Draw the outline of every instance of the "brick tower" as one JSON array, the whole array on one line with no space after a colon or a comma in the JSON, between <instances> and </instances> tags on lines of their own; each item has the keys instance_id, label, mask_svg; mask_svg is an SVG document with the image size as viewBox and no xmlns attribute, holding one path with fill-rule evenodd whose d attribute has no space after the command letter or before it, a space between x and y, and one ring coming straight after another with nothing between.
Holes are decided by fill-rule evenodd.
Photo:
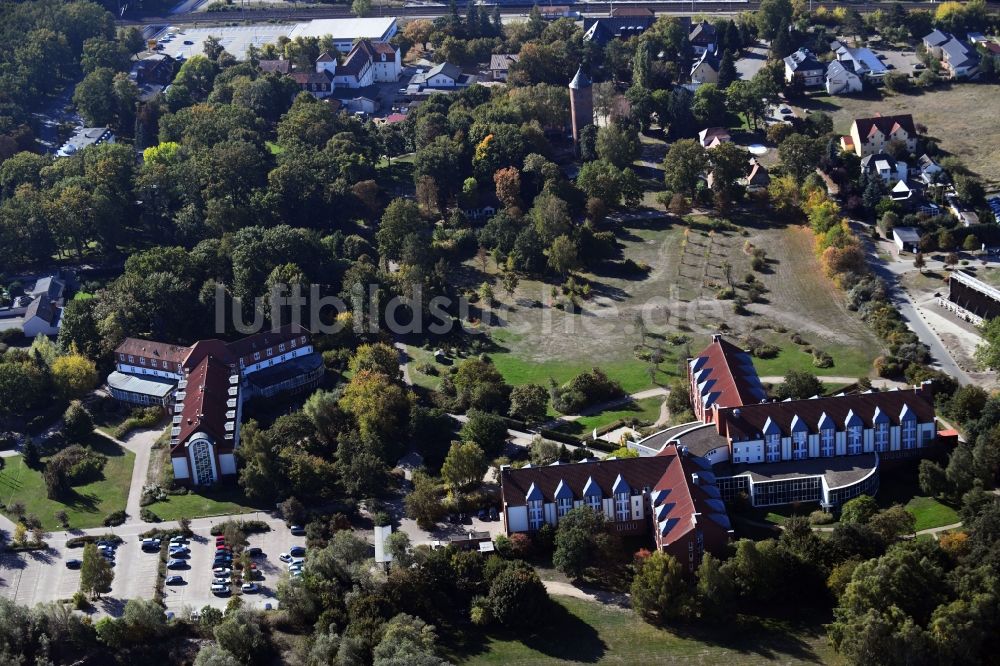
<instances>
[{"instance_id":1,"label":"brick tower","mask_svg":"<svg viewBox=\"0 0 1000 666\"><path fill-rule=\"evenodd\" d=\"M580 133L585 126L593 124L593 106L592 83L580 67L569 85L569 92L571 108L572 133L575 146L579 141Z\"/></svg>"}]
</instances>

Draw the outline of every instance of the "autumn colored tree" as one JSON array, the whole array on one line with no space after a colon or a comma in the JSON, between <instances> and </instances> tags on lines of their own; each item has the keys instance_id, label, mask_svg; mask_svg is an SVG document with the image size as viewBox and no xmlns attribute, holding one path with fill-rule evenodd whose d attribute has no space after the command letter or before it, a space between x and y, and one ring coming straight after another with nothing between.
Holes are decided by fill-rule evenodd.
<instances>
[{"instance_id":1,"label":"autumn colored tree","mask_svg":"<svg viewBox=\"0 0 1000 666\"><path fill-rule=\"evenodd\" d=\"M508 167L498 170L494 175L494 179L497 197L505 207L509 208L520 207L521 178L519 170L515 167Z\"/></svg>"}]
</instances>

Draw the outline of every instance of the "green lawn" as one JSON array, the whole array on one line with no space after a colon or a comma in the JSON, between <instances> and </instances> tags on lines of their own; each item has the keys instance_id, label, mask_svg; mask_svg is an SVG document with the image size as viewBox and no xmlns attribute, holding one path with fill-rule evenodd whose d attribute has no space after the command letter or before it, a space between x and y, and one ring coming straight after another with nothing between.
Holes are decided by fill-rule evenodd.
<instances>
[{"instance_id":1,"label":"green lawn","mask_svg":"<svg viewBox=\"0 0 1000 666\"><path fill-rule=\"evenodd\" d=\"M869 376L872 370L870 350L863 350L849 345L821 344L821 348L833 357L834 365L829 368L818 368L813 365L813 358L811 354L803 352L801 347L787 341L780 343L782 350L776 357L769 359L753 358L754 365L760 376L785 376L790 369L807 371L818 376L859 377Z\"/></svg>"},{"instance_id":2,"label":"green lawn","mask_svg":"<svg viewBox=\"0 0 1000 666\"><path fill-rule=\"evenodd\" d=\"M88 528L102 525L106 516L115 511L125 510L134 462L134 454L101 437L95 437L92 444L95 449L108 456L102 479L73 488L73 496L65 503L48 499L41 471L29 469L18 455L7 459L4 468L0 472L0 498L5 506L16 500L25 505L27 515L37 515L46 530L63 529L54 516L62 509L68 514L70 528Z\"/></svg>"},{"instance_id":3,"label":"green lawn","mask_svg":"<svg viewBox=\"0 0 1000 666\"><path fill-rule=\"evenodd\" d=\"M164 521L211 516L253 512L271 508L255 505L246 498L236 485L225 485L211 490L206 489L181 495L169 495L166 501L157 502L148 506L150 510Z\"/></svg>"},{"instance_id":4,"label":"green lawn","mask_svg":"<svg viewBox=\"0 0 1000 666\"><path fill-rule=\"evenodd\" d=\"M634 393L652 387L647 370L648 365L636 359L625 359L609 363L596 358L590 361L571 361L561 360L537 361L520 357L510 353L499 353L490 355L495 365L509 384L516 385L534 383L547 387L550 378L561 384L596 366L604 370L610 378L619 381L626 393ZM665 376L661 373L659 379L663 380Z\"/></svg>"},{"instance_id":5,"label":"green lawn","mask_svg":"<svg viewBox=\"0 0 1000 666\"><path fill-rule=\"evenodd\" d=\"M916 517L916 531L957 523L962 521L955 510L933 498L920 496L912 498L904 507Z\"/></svg>"},{"instance_id":6,"label":"green lawn","mask_svg":"<svg viewBox=\"0 0 1000 666\"><path fill-rule=\"evenodd\" d=\"M561 425L558 430L573 434L589 435L595 428L599 428L619 420L635 418L643 422L651 424L658 419L664 397L654 397L631 402L628 406L617 409L608 410L597 414L582 417L578 420Z\"/></svg>"},{"instance_id":7,"label":"green lawn","mask_svg":"<svg viewBox=\"0 0 1000 666\"><path fill-rule=\"evenodd\" d=\"M285 149L281 146L275 142L271 141L266 141L266 146L271 154L275 156L281 155Z\"/></svg>"},{"instance_id":8,"label":"green lawn","mask_svg":"<svg viewBox=\"0 0 1000 666\"><path fill-rule=\"evenodd\" d=\"M675 633L655 628L640 619L631 611L568 597L554 597L553 611L547 614L547 626L534 635L501 633L482 634L477 630L462 630L463 645L453 647L449 659L464 664L630 664L653 663L713 664L730 662L743 664L829 662L835 658L818 621L796 626L781 621L751 619L722 623L703 623L684 632Z\"/></svg>"}]
</instances>

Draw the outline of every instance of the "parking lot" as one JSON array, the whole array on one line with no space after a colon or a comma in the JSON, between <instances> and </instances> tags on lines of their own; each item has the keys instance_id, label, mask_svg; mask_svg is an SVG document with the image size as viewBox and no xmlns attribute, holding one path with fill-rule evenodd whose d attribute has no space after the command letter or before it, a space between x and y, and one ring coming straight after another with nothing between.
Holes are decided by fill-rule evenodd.
<instances>
[{"instance_id":1,"label":"parking lot","mask_svg":"<svg viewBox=\"0 0 1000 666\"><path fill-rule=\"evenodd\" d=\"M872 49L872 51L878 55L884 64L892 71L909 75L915 71L914 67L919 61L913 51L904 51L881 49Z\"/></svg>"},{"instance_id":2,"label":"parking lot","mask_svg":"<svg viewBox=\"0 0 1000 666\"><path fill-rule=\"evenodd\" d=\"M48 550L17 553L4 553L0 558L0 594L26 606L70 599L79 589L80 571L66 568L67 560L82 558L83 548L67 548L65 539L50 539ZM112 590L95 603L96 613L118 616L129 598L152 598L155 590L157 571L157 557L141 552L137 537L128 537L116 550Z\"/></svg>"},{"instance_id":3,"label":"parking lot","mask_svg":"<svg viewBox=\"0 0 1000 666\"><path fill-rule=\"evenodd\" d=\"M213 563L216 547L215 537L210 534L208 528L194 530L195 534L188 545L191 550L187 569L168 570L167 575L180 575L184 581L183 585L164 585L164 600L168 611L179 613L187 608L195 612L207 605L223 609L231 596L219 596L212 593ZM253 559L263 577L254 581L261 587L259 592L242 595L244 605L264 609L268 603L273 609L279 605L275 597L278 583L287 573L287 566L278 559L280 553L285 553L294 545L305 546L305 537L293 537L286 527L272 525L272 532L248 535L249 547L260 547L264 555ZM239 586L233 585L231 595L239 595Z\"/></svg>"},{"instance_id":4,"label":"parking lot","mask_svg":"<svg viewBox=\"0 0 1000 666\"><path fill-rule=\"evenodd\" d=\"M67 569L64 564L65 559L79 558L77 549L67 549L63 543L43 551L35 551L15 553L7 552L0 555L0 595L26 606L69 598L79 589L80 571Z\"/></svg>"}]
</instances>

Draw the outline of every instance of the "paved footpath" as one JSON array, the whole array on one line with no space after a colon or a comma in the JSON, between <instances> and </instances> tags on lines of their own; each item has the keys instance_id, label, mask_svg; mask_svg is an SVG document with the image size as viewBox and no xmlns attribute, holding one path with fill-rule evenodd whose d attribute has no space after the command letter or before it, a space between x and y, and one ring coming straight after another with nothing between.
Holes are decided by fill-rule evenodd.
<instances>
[{"instance_id":1,"label":"paved footpath","mask_svg":"<svg viewBox=\"0 0 1000 666\"><path fill-rule=\"evenodd\" d=\"M127 503L125 510L127 514L126 524L140 522L142 491L146 484L151 455L153 445L163 432L163 428L133 431L123 440L119 440L99 430L95 430L96 433L112 441L135 454L135 458Z\"/></svg>"}]
</instances>

